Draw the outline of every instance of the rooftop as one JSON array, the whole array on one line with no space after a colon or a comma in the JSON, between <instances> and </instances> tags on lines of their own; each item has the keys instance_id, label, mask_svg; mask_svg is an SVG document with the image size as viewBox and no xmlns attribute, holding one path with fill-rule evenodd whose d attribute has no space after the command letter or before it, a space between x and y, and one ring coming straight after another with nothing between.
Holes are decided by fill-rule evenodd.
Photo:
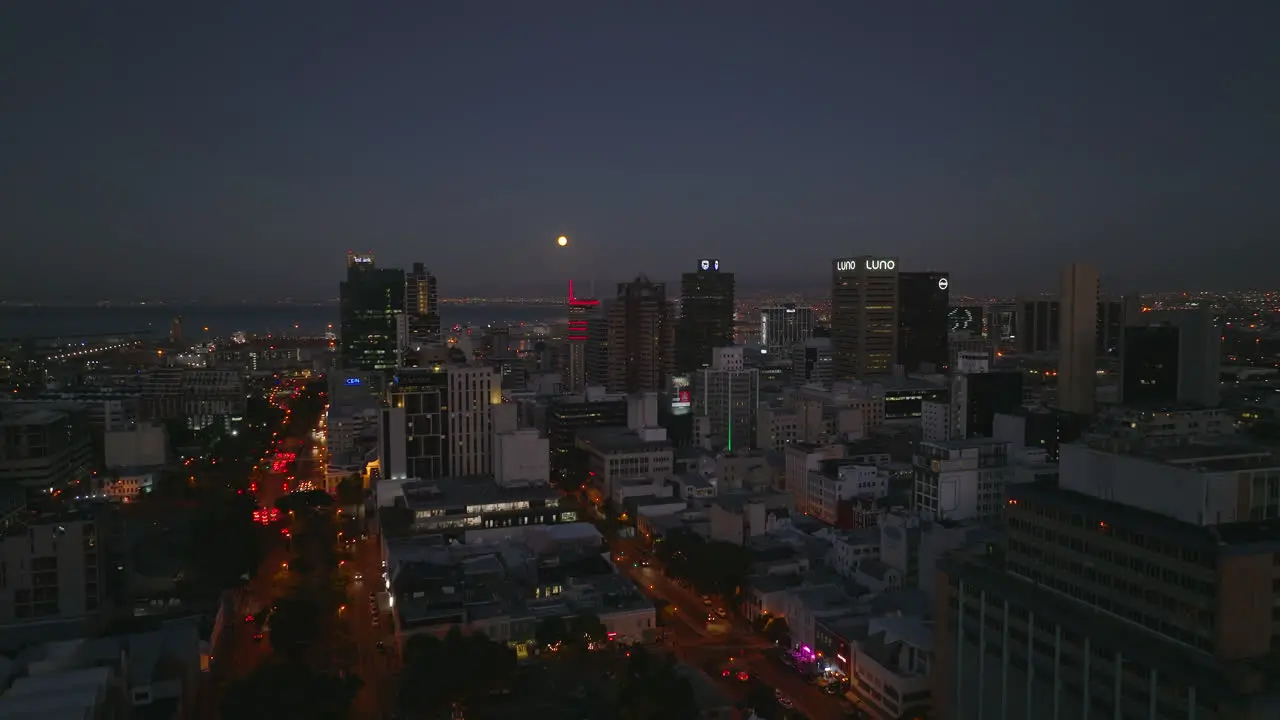
<instances>
[{"instance_id":1,"label":"rooftop","mask_svg":"<svg viewBox=\"0 0 1280 720\"><path fill-rule=\"evenodd\" d=\"M413 510L444 508L471 507L513 502L558 501L559 494L550 486L523 486L507 488L499 486L488 478L445 478L436 480L408 480L400 487L407 507Z\"/></svg>"},{"instance_id":2,"label":"rooftop","mask_svg":"<svg viewBox=\"0 0 1280 720\"><path fill-rule=\"evenodd\" d=\"M577 434L578 441L601 453L641 452L672 449L668 439L654 440L647 440L641 434L626 427L593 427L578 429Z\"/></svg>"}]
</instances>

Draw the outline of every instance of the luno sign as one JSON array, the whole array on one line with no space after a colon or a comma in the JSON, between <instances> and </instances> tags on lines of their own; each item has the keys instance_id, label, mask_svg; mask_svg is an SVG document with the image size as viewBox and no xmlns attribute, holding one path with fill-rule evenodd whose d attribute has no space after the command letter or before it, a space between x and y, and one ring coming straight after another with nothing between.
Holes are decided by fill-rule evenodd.
<instances>
[{"instance_id":1,"label":"luno sign","mask_svg":"<svg viewBox=\"0 0 1280 720\"><path fill-rule=\"evenodd\" d=\"M870 271L894 271L896 268L896 261L891 259L873 259L865 262L864 269ZM857 269L858 264L857 260L838 260L835 264L836 271L843 272L853 271Z\"/></svg>"}]
</instances>

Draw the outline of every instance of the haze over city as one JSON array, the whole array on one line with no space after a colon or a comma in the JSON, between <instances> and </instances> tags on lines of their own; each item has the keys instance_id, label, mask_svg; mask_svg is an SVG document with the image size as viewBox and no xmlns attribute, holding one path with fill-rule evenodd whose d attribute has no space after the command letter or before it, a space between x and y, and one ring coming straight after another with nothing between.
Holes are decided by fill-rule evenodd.
<instances>
[{"instance_id":1,"label":"haze over city","mask_svg":"<svg viewBox=\"0 0 1280 720\"><path fill-rule=\"evenodd\" d=\"M1052 288L1056 266L1081 257L1101 268L1105 285L1118 292L1266 286L1279 259L1274 93L1266 91L1277 70L1268 3L1234 4L1230 15L1197 3L1132 4L950 4L926 10L847 3L416 3L373 10L335 2L228 2L201 8L150 2L126 10L98 3L9 3L0 12L6 55L5 172L0 180L0 235L8 240L10 262L0 263L0 296L25 300L177 298L222 301L332 298L345 250L374 250L388 266L424 259L442 279L446 295L551 294L572 274L608 285L641 272L670 281L695 257L721 257L747 290L799 291L825 288L830 258L861 253L898 256L906 269L948 269L958 292L1009 293ZM572 260L554 252L559 233L575 238Z\"/></svg>"}]
</instances>

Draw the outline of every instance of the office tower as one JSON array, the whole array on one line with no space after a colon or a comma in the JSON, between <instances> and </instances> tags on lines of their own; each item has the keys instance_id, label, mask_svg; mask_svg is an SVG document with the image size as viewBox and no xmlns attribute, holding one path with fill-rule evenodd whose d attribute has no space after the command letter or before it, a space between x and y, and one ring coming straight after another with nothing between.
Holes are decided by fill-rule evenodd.
<instances>
[{"instance_id":1,"label":"office tower","mask_svg":"<svg viewBox=\"0 0 1280 720\"><path fill-rule=\"evenodd\" d=\"M447 366L448 381L447 408L450 477L465 477L485 475L492 473L492 430L493 420L491 406L502 404L501 380L495 369L487 365L454 364Z\"/></svg>"},{"instance_id":2,"label":"office tower","mask_svg":"<svg viewBox=\"0 0 1280 720\"><path fill-rule=\"evenodd\" d=\"M1057 386L1057 401L1060 409L1083 414L1092 414L1095 402L1097 309L1099 279L1097 270L1085 265L1073 264L1064 267L1061 273L1059 355Z\"/></svg>"},{"instance_id":3,"label":"office tower","mask_svg":"<svg viewBox=\"0 0 1280 720\"><path fill-rule=\"evenodd\" d=\"M761 308L761 334L760 343L770 354L783 354L795 345L807 341L812 335L815 322L814 310L810 307L797 307L795 303L788 303L782 306Z\"/></svg>"},{"instance_id":4,"label":"office tower","mask_svg":"<svg viewBox=\"0 0 1280 720\"><path fill-rule=\"evenodd\" d=\"M587 323L587 339L584 345L585 378L587 386L606 387L609 381L609 368L608 361L609 336L608 313L613 301L598 301L597 307L584 309Z\"/></svg>"},{"instance_id":5,"label":"office tower","mask_svg":"<svg viewBox=\"0 0 1280 720\"><path fill-rule=\"evenodd\" d=\"M1109 357L1117 359L1120 355L1121 342L1125 325L1125 307L1123 301L1111 300L1099 300L1097 304L1096 323L1096 336L1095 347L1098 357L1103 358Z\"/></svg>"},{"instance_id":6,"label":"office tower","mask_svg":"<svg viewBox=\"0 0 1280 720\"><path fill-rule=\"evenodd\" d=\"M596 427L626 427L628 419L628 403L626 395L606 393L601 387L590 387L580 394L554 397L547 408L546 429L551 457L551 474L553 480L562 484L570 478L584 477L587 471L580 453L575 452L577 430Z\"/></svg>"},{"instance_id":7,"label":"office tower","mask_svg":"<svg viewBox=\"0 0 1280 720\"><path fill-rule=\"evenodd\" d=\"M410 272L405 275L405 309L410 337L416 340L433 343L441 341L441 324L439 312L437 282L436 277L426 269L423 263L414 263Z\"/></svg>"},{"instance_id":8,"label":"office tower","mask_svg":"<svg viewBox=\"0 0 1280 720\"><path fill-rule=\"evenodd\" d=\"M993 436L995 414L1016 412L1023 404L1023 385L1021 371L1008 372L989 372L957 373L951 377L950 396L951 417L949 426L952 438L968 439Z\"/></svg>"},{"instance_id":9,"label":"office tower","mask_svg":"<svg viewBox=\"0 0 1280 720\"><path fill-rule=\"evenodd\" d=\"M984 317L984 335L995 341L1008 341L1017 337L1019 328L1018 319L1018 309L1016 304L991 304L985 308Z\"/></svg>"},{"instance_id":10,"label":"office tower","mask_svg":"<svg viewBox=\"0 0 1280 720\"><path fill-rule=\"evenodd\" d=\"M1170 406L1188 404L1212 407L1219 403L1220 336L1209 310L1161 311L1142 313L1138 319L1141 324L1128 326L1125 330L1121 368L1121 399L1125 404L1158 405Z\"/></svg>"},{"instance_id":11,"label":"office tower","mask_svg":"<svg viewBox=\"0 0 1280 720\"><path fill-rule=\"evenodd\" d=\"M835 352L835 380L848 380L868 375L891 374L897 354L898 306L898 276L896 259L860 256L834 260L832 264L833 278L831 335Z\"/></svg>"},{"instance_id":12,"label":"office tower","mask_svg":"<svg viewBox=\"0 0 1280 720\"><path fill-rule=\"evenodd\" d=\"M618 284L616 298L609 304L607 319L607 387L610 391L629 393L648 391L664 392L674 369L674 316L671 303L667 300L664 284L651 282L646 276L641 275L631 282Z\"/></svg>"},{"instance_id":13,"label":"office tower","mask_svg":"<svg viewBox=\"0 0 1280 720\"><path fill-rule=\"evenodd\" d=\"M828 386L833 382L834 368L834 349L830 337L813 337L792 347L791 369L793 384L800 385L815 383Z\"/></svg>"},{"instance_id":14,"label":"office tower","mask_svg":"<svg viewBox=\"0 0 1280 720\"><path fill-rule=\"evenodd\" d=\"M387 404L380 410L379 435L379 455L381 476L390 479L436 479L448 476L450 466L448 434L448 373L447 368L437 365L432 367L399 368L387 389Z\"/></svg>"},{"instance_id":15,"label":"office tower","mask_svg":"<svg viewBox=\"0 0 1280 720\"><path fill-rule=\"evenodd\" d=\"M572 393L580 392L588 385L587 372L587 356L591 333L592 317L597 311L601 302L594 298L580 298L575 296L573 284L570 280L567 303L568 323L566 350L562 372L562 386L564 391Z\"/></svg>"},{"instance_id":16,"label":"office tower","mask_svg":"<svg viewBox=\"0 0 1280 720\"><path fill-rule=\"evenodd\" d=\"M1233 445L1146 446L1120 454L1073 443L1062 447L1059 486L1037 483L1009 485L1005 511L1006 538L1001 551L953 554L941 562L936 607L933 714L941 720L998 717L1020 720L1060 717L1257 719L1275 717L1274 663L1277 634L1274 614L1280 595L1280 567L1275 560L1276 537L1275 518L1274 491L1280 464L1272 453ZM1170 488L1197 488L1195 492L1170 492Z\"/></svg>"},{"instance_id":17,"label":"office tower","mask_svg":"<svg viewBox=\"0 0 1280 720\"><path fill-rule=\"evenodd\" d=\"M900 272L898 276L897 364L907 372L940 372L948 365L949 295L949 273L934 271L921 272Z\"/></svg>"},{"instance_id":18,"label":"office tower","mask_svg":"<svg viewBox=\"0 0 1280 720\"><path fill-rule=\"evenodd\" d=\"M1058 300L1042 299L1028 299L1020 301L1016 319L1018 345L1021 353L1034 353L1051 352L1058 349L1060 330L1060 304Z\"/></svg>"},{"instance_id":19,"label":"office tower","mask_svg":"<svg viewBox=\"0 0 1280 720\"><path fill-rule=\"evenodd\" d=\"M347 276L340 286L340 356L343 369L387 372L395 369L399 363L397 314L403 313L405 283L403 270L377 268L372 254L347 253Z\"/></svg>"},{"instance_id":20,"label":"office tower","mask_svg":"<svg viewBox=\"0 0 1280 720\"><path fill-rule=\"evenodd\" d=\"M693 402L695 418L704 418L706 436L712 448L731 452L737 449L747 449L753 445L756 435L755 428L760 395L759 369L744 367L743 350L740 346L714 349L711 367L699 370L694 378Z\"/></svg>"},{"instance_id":21,"label":"office tower","mask_svg":"<svg viewBox=\"0 0 1280 720\"><path fill-rule=\"evenodd\" d=\"M980 306L953 306L948 309L948 332L973 337L982 337L984 333L984 309Z\"/></svg>"},{"instance_id":22,"label":"office tower","mask_svg":"<svg viewBox=\"0 0 1280 720\"><path fill-rule=\"evenodd\" d=\"M680 316L675 338L676 348L675 369L679 372L690 372L708 366L711 361L713 349L732 345L734 338L735 283L733 273L721 272L718 259L700 259L695 271L682 274Z\"/></svg>"}]
</instances>

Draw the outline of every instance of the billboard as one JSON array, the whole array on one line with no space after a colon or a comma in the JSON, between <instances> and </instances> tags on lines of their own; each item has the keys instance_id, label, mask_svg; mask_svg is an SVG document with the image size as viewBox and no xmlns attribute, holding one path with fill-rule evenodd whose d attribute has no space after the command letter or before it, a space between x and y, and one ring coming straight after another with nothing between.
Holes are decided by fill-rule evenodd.
<instances>
[{"instance_id":1,"label":"billboard","mask_svg":"<svg viewBox=\"0 0 1280 720\"><path fill-rule=\"evenodd\" d=\"M670 393L671 403L671 411L673 415L681 415L690 413L692 404L692 390L689 375L672 376Z\"/></svg>"}]
</instances>

